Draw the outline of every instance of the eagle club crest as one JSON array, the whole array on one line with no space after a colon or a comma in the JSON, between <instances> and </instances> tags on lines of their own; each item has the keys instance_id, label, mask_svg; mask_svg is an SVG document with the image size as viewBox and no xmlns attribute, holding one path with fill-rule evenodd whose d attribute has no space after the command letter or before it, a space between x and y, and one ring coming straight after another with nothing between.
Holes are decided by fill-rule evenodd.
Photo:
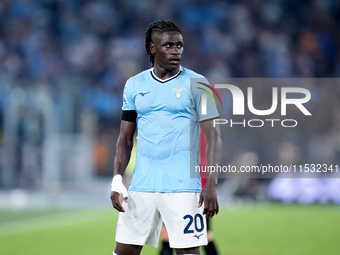
<instances>
[{"instance_id":1,"label":"eagle club crest","mask_svg":"<svg viewBox=\"0 0 340 255\"><path fill-rule=\"evenodd\" d=\"M188 88L179 88L181 89L175 88L171 88L176 91L175 95L177 99L181 98L182 96L182 91L186 90Z\"/></svg>"}]
</instances>

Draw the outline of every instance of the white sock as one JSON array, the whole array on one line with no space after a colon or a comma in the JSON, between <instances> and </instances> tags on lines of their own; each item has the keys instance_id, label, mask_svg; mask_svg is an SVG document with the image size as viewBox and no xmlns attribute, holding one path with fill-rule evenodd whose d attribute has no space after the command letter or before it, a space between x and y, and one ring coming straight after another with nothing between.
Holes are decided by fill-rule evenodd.
<instances>
[{"instance_id":1,"label":"white sock","mask_svg":"<svg viewBox=\"0 0 340 255\"><path fill-rule=\"evenodd\" d=\"M113 251L112 255L119 255L117 254Z\"/></svg>"}]
</instances>

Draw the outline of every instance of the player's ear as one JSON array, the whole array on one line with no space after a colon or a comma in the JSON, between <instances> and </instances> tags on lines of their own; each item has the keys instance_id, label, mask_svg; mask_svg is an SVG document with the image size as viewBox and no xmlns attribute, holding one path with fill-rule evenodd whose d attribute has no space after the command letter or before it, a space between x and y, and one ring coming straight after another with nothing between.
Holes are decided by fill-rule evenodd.
<instances>
[{"instance_id":1,"label":"player's ear","mask_svg":"<svg viewBox=\"0 0 340 255\"><path fill-rule=\"evenodd\" d=\"M151 42L150 45L150 53L155 54L155 46L153 42Z\"/></svg>"}]
</instances>

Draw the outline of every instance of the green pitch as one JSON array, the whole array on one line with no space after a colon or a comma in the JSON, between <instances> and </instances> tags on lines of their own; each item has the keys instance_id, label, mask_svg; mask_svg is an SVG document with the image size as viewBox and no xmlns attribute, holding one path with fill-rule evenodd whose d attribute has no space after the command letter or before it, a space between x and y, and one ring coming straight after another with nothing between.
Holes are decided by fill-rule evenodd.
<instances>
[{"instance_id":1,"label":"green pitch","mask_svg":"<svg viewBox=\"0 0 340 255\"><path fill-rule=\"evenodd\" d=\"M336 206L326 205L301 206L297 205L270 205L268 206L258 206L234 208L230 210L222 210L219 215L212 220L212 226L217 246L220 254L247 255L285 254L289 255L334 254L339 254L340 248L339 238L340 234L340 208ZM113 210L96 210L88 211L82 210L74 211L57 210L41 211L32 211L19 214L7 211L0 211L0 255L98 255L111 254L114 247L115 226L118 214ZM144 246L142 254L147 255L157 254L157 250L148 246Z\"/></svg>"}]
</instances>

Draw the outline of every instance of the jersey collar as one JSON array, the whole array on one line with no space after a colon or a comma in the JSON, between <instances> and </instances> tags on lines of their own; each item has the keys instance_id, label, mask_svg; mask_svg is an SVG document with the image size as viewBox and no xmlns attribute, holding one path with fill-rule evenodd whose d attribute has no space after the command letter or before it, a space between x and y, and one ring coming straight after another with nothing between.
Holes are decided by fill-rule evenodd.
<instances>
[{"instance_id":1,"label":"jersey collar","mask_svg":"<svg viewBox=\"0 0 340 255\"><path fill-rule=\"evenodd\" d=\"M169 81L177 77L182 71L182 66L179 66L179 71L173 76L163 80L157 77L154 72L154 68L152 68L151 73L150 71L152 77L156 80L162 83L168 82Z\"/></svg>"}]
</instances>

